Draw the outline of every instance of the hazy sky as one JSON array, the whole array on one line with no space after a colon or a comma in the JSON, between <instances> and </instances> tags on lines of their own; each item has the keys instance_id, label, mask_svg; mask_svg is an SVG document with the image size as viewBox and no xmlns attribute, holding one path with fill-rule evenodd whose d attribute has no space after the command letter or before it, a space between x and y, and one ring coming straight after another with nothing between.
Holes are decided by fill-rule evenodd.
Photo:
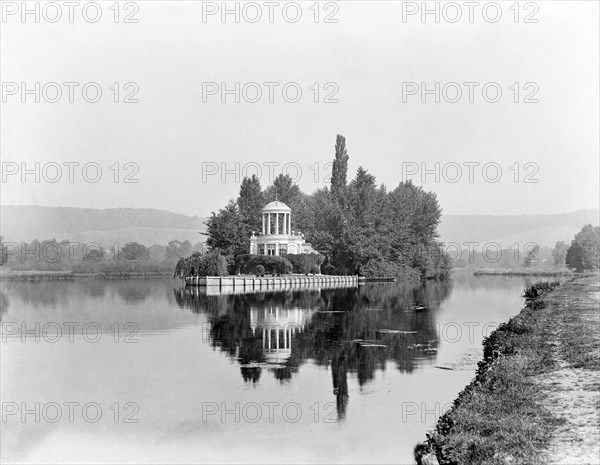
<instances>
[{"instance_id":1,"label":"hazy sky","mask_svg":"<svg viewBox=\"0 0 600 465\"><path fill-rule=\"evenodd\" d=\"M58 22L50 23L57 13L49 6L39 21L5 9L1 34L1 78L3 85L1 124L2 204L90 207L148 207L204 216L238 195L240 176L261 167L263 188L269 183L269 165L276 176L285 166L306 193L323 186L329 162L333 157L336 133L347 137L350 179L361 164L390 189L414 170L413 181L436 193L445 214L487 213L494 214L558 213L599 206L599 4L595 1L555 1L521 2L517 24L511 2L499 2L503 16L494 23L483 18L482 6L475 8L471 24L467 5L457 1L463 17L452 24L458 9L440 2L440 23L432 16L402 15L422 2L338 2L319 5L319 22L315 23L313 2L299 2L303 16L293 24L297 9L285 2L274 8L273 24L269 22L269 7L262 1L242 11L239 24L231 14L222 22L220 15L202 16L222 3L138 1L139 12L121 3L119 22L115 24L110 2L101 2L102 16L97 23L86 22L78 8L70 24L66 5ZM83 85L96 82L103 94L97 103L87 103L82 96ZM223 81L230 90L240 83L239 104L232 93L223 104L220 91ZM40 82L40 103L21 91L23 82L32 90ZM421 101L422 82L432 91L439 82L440 103L436 103L434 92ZM39 183L33 174L21 179L21 162L34 171L39 162ZM95 166L103 169L96 184L85 180L81 169L86 163L88 180L96 177ZM294 100L298 86L303 91L297 103L287 102L281 92L287 82L287 100ZM137 87L138 104L121 102ZM496 103L485 101L482 90L488 82L486 98L493 101L498 87L503 92ZM56 87L46 83L59 82L63 97L55 104ZM260 21L251 24L257 5L263 11ZM66 82L76 82L72 104ZM255 104L256 86L258 82L263 95ZM463 96L456 104L445 100L455 99L458 87ZM89 100L95 97L95 86L87 86ZM128 12L138 23L122 23ZM485 10L489 20L496 14L493 6ZM422 183L421 168L432 171ZM53 183L58 167L63 171L61 179ZM91 20L96 12L91 7L85 12ZM327 14L338 23L323 23ZM75 178L69 183L69 161ZM138 183L124 183L127 174ZM327 96L339 102L323 103ZM222 168L231 171L222 179ZM115 96L115 81L121 91Z\"/></svg>"}]
</instances>

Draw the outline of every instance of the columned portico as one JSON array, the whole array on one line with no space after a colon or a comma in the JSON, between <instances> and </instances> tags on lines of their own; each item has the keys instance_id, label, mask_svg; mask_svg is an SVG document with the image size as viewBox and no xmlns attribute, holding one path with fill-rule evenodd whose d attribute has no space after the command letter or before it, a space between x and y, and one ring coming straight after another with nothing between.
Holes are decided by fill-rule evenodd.
<instances>
[{"instance_id":1,"label":"columned portico","mask_svg":"<svg viewBox=\"0 0 600 465\"><path fill-rule=\"evenodd\" d=\"M265 206L261 211L262 219L262 232L257 236L255 231L251 237L250 254L277 255L281 255L307 253L317 253L310 244L306 243L300 233L293 234L292 230L291 215L291 209L283 203L278 201L274 201Z\"/></svg>"}]
</instances>

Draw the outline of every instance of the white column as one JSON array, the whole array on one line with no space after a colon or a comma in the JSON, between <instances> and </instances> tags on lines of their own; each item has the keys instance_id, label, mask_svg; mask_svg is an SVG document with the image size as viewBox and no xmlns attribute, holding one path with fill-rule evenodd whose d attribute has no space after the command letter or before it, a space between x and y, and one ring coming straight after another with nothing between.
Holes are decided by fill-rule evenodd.
<instances>
[{"instance_id":1,"label":"white column","mask_svg":"<svg viewBox=\"0 0 600 465\"><path fill-rule=\"evenodd\" d=\"M287 214L284 213L283 216L283 233L284 235L287 234Z\"/></svg>"},{"instance_id":2,"label":"white column","mask_svg":"<svg viewBox=\"0 0 600 465\"><path fill-rule=\"evenodd\" d=\"M277 241L275 244L275 255L278 256L279 256L279 244Z\"/></svg>"},{"instance_id":3,"label":"white column","mask_svg":"<svg viewBox=\"0 0 600 465\"><path fill-rule=\"evenodd\" d=\"M270 235L271 233L271 214L269 213L267 213L267 232L268 230L267 234Z\"/></svg>"},{"instance_id":4,"label":"white column","mask_svg":"<svg viewBox=\"0 0 600 465\"><path fill-rule=\"evenodd\" d=\"M264 236L265 232L265 216L263 213L262 218L262 233Z\"/></svg>"},{"instance_id":5,"label":"white column","mask_svg":"<svg viewBox=\"0 0 600 465\"><path fill-rule=\"evenodd\" d=\"M288 213L288 235L291 234L291 213Z\"/></svg>"},{"instance_id":6,"label":"white column","mask_svg":"<svg viewBox=\"0 0 600 465\"><path fill-rule=\"evenodd\" d=\"M275 213L275 217L276 221L275 226L275 234L279 234L279 213Z\"/></svg>"}]
</instances>

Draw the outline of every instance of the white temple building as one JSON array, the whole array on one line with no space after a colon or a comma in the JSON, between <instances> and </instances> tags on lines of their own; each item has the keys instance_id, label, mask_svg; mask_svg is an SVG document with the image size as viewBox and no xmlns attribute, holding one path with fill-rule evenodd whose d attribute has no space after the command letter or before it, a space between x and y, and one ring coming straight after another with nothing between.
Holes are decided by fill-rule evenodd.
<instances>
[{"instance_id":1,"label":"white temple building","mask_svg":"<svg viewBox=\"0 0 600 465\"><path fill-rule=\"evenodd\" d=\"M310 243L305 242L302 234L291 230L291 209L284 203L277 201L273 201L265 206L261 211L262 217L262 231L258 236L254 230L250 240L250 254L269 255L283 256L288 254L317 253L313 248Z\"/></svg>"}]
</instances>

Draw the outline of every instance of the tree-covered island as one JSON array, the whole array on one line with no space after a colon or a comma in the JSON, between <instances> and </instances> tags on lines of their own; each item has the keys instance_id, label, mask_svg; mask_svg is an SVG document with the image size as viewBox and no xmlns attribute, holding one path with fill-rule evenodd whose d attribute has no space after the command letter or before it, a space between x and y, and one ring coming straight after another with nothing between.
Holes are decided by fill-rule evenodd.
<instances>
[{"instance_id":1,"label":"tree-covered island","mask_svg":"<svg viewBox=\"0 0 600 465\"><path fill-rule=\"evenodd\" d=\"M280 174L264 191L257 175L243 179L237 200L232 200L207 220L207 254L196 253L179 261L175 271L175 276L184 277L192 274L211 275L254 273L259 265L268 272L281 273L296 272L300 273L317 272L339 275L359 275L367 277L394 277L401 280L446 279L450 271L450 259L443 249L437 230L441 215L441 209L434 193L426 191L410 182L401 182L392 190L376 183L376 177L360 166L353 179L348 181L348 156L345 137L337 135L330 186L319 189L311 194L303 193L289 175ZM318 253L278 256L249 254L251 235L264 229L260 213L266 204L277 199L292 210L291 229L312 245Z\"/></svg>"}]
</instances>

